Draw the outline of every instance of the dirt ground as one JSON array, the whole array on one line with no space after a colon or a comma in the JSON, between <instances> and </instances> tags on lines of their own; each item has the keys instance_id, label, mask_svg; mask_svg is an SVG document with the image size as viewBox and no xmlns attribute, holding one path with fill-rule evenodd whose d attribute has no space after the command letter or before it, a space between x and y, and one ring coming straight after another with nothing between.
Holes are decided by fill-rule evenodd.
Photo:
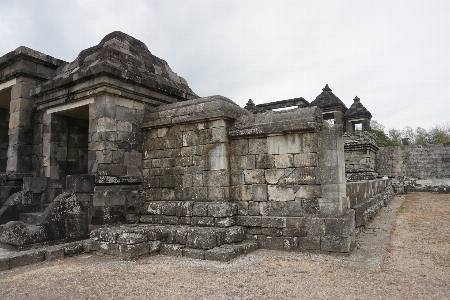
<instances>
[{"instance_id":1,"label":"dirt ground","mask_svg":"<svg viewBox=\"0 0 450 300\"><path fill-rule=\"evenodd\" d=\"M225 263L204 262L163 256L147 257L134 262L119 261L113 258L86 254L54 262L45 262L37 265L24 267L0 273L0 299L204 299L450 299L450 195L440 194L416 193L407 195L399 209L391 209L391 216L383 211L358 240L358 248L350 256L321 254L302 254L260 250L229 264ZM389 231L384 234L389 218L394 227L389 238ZM401 199L397 196L396 204L401 205ZM396 210L397 215L393 223Z\"/></svg>"}]
</instances>

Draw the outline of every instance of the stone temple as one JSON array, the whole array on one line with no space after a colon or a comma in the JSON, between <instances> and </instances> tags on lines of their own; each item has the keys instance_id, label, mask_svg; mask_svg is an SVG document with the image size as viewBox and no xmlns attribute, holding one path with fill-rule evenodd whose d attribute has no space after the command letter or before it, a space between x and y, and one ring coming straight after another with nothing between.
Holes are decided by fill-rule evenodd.
<instances>
[{"instance_id":1,"label":"stone temple","mask_svg":"<svg viewBox=\"0 0 450 300\"><path fill-rule=\"evenodd\" d=\"M371 115L357 96L349 109L326 85L314 101L297 98L256 105L250 100L244 109L223 96L199 97L184 79L171 70L167 62L153 55L142 42L121 32L113 32L102 39L99 44L82 51L74 61L69 63L22 46L0 58L0 242L21 249L78 240L90 240L90 250L127 258L153 253L166 254L213 260L228 260L258 248L298 251L312 250L347 253L354 247L356 234L393 196L392 180L378 176L376 169L377 146L370 130Z\"/></svg>"}]
</instances>

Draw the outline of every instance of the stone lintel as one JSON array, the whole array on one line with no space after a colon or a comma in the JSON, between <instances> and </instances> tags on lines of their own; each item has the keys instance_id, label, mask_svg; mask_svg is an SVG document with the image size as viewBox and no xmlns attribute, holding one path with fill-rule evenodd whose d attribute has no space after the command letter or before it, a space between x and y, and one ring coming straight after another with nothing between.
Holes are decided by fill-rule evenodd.
<instances>
[{"instance_id":1,"label":"stone lintel","mask_svg":"<svg viewBox=\"0 0 450 300\"><path fill-rule=\"evenodd\" d=\"M217 95L196 99L160 106L148 112L144 118L144 122L141 128L144 129L148 129L169 126L176 124L196 123L208 120L208 121L221 119L230 120L234 120L243 115L249 115L250 113L236 104L231 100L222 96Z\"/></svg>"},{"instance_id":2,"label":"stone lintel","mask_svg":"<svg viewBox=\"0 0 450 300\"><path fill-rule=\"evenodd\" d=\"M132 83L125 82L120 79L104 76L99 76L91 79L91 81L78 83L69 87L66 86L44 93L40 91L40 86L37 87L31 92L32 96L37 96L36 104L37 106L37 110L41 110L49 108L73 101L77 101L105 95L110 95L129 100L135 101L152 106L158 106L163 104L172 103L179 101L183 101L184 99L162 94L156 91L148 89L144 87L139 87Z\"/></svg>"}]
</instances>

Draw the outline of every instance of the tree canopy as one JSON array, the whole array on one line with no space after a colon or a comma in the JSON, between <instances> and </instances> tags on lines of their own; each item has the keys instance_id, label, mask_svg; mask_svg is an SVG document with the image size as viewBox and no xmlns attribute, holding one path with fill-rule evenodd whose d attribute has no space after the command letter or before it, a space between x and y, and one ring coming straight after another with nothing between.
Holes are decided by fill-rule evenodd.
<instances>
[{"instance_id":1,"label":"tree canopy","mask_svg":"<svg viewBox=\"0 0 450 300\"><path fill-rule=\"evenodd\" d=\"M437 125L428 130L418 127L414 129L408 126L406 126L401 130L394 128L390 128L387 135L384 130L386 127L375 120L372 120L371 123L372 131L377 137L377 145L382 147L387 146L395 146L402 145L402 139L408 139L408 144L430 144L443 143L450 142L450 124L449 122Z\"/></svg>"}]
</instances>

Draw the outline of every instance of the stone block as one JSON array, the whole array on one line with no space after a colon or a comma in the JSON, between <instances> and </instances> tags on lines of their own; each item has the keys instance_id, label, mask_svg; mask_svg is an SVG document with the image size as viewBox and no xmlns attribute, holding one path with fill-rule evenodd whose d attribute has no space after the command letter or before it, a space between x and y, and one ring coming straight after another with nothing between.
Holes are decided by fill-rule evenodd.
<instances>
[{"instance_id":1,"label":"stone block","mask_svg":"<svg viewBox=\"0 0 450 300\"><path fill-rule=\"evenodd\" d=\"M214 217L192 217L191 220L191 225L194 226L214 226L215 224L215 222Z\"/></svg>"},{"instance_id":2,"label":"stone block","mask_svg":"<svg viewBox=\"0 0 450 300\"><path fill-rule=\"evenodd\" d=\"M236 139L230 141L230 154L234 156L235 155L247 155L249 150L249 140L247 139Z\"/></svg>"},{"instance_id":3,"label":"stone block","mask_svg":"<svg viewBox=\"0 0 450 300\"><path fill-rule=\"evenodd\" d=\"M245 201L235 201L237 202L233 202L237 205L237 214L243 216L248 215L249 211L249 202Z\"/></svg>"},{"instance_id":4,"label":"stone block","mask_svg":"<svg viewBox=\"0 0 450 300\"><path fill-rule=\"evenodd\" d=\"M353 235L344 237L328 236L322 236L321 239L321 245L320 250L325 251L337 252L341 252L345 253L349 252L354 248L355 244L355 237L356 236Z\"/></svg>"},{"instance_id":5,"label":"stone block","mask_svg":"<svg viewBox=\"0 0 450 300\"><path fill-rule=\"evenodd\" d=\"M127 245L129 244L119 244L118 247L118 252L120 257L127 260L136 258L140 256L145 255L149 253L149 242L143 242L141 243Z\"/></svg>"},{"instance_id":6,"label":"stone block","mask_svg":"<svg viewBox=\"0 0 450 300\"><path fill-rule=\"evenodd\" d=\"M215 231L208 228L195 228L188 232L186 242L186 247L190 248L205 249L211 249L217 246L217 241Z\"/></svg>"},{"instance_id":7,"label":"stone block","mask_svg":"<svg viewBox=\"0 0 450 300\"><path fill-rule=\"evenodd\" d=\"M321 250L321 241L320 236L309 236L305 237L299 237L297 238L298 242L298 248L300 251L311 250Z\"/></svg>"},{"instance_id":8,"label":"stone block","mask_svg":"<svg viewBox=\"0 0 450 300\"><path fill-rule=\"evenodd\" d=\"M249 139L249 154L267 154L268 152L267 138L251 138L253 139Z\"/></svg>"},{"instance_id":9,"label":"stone block","mask_svg":"<svg viewBox=\"0 0 450 300\"><path fill-rule=\"evenodd\" d=\"M324 167L320 167L316 168L317 172L316 173L316 183L319 184L340 184L345 183L345 167L343 166L326 166Z\"/></svg>"},{"instance_id":10,"label":"stone block","mask_svg":"<svg viewBox=\"0 0 450 300\"><path fill-rule=\"evenodd\" d=\"M226 187L230 185L229 171L218 170L214 170L212 171L205 171L204 174L204 180L205 186L212 187Z\"/></svg>"},{"instance_id":11,"label":"stone block","mask_svg":"<svg viewBox=\"0 0 450 300\"><path fill-rule=\"evenodd\" d=\"M19 252L14 255L10 257L10 269L14 269L14 268L23 266L33 264L44 261L45 257L45 252L43 251L30 250L30 251Z\"/></svg>"},{"instance_id":12,"label":"stone block","mask_svg":"<svg viewBox=\"0 0 450 300\"><path fill-rule=\"evenodd\" d=\"M229 199L229 188L227 187L208 187L208 200L211 201L217 202L220 201L228 201Z\"/></svg>"},{"instance_id":13,"label":"stone block","mask_svg":"<svg viewBox=\"0 0 450 300\"><path fill-rule=\"evenodd\" d=\"M121 232L123 233L119 233L116 240L117 243L129 245L133 244L137 244L142 243L148 240L147 236L146 235L142 233L128 232Z\"/></svg>"},{"instance_id":14,"label":"stone block","mask_svg":"<svg viewBox=\"0 0 450 300\"><path fill-rule=\"evenodd\" d=\"M244 172L245 171L241 170L232 169L230 172L230 184L235 186L238 185L243 185L244 183Z\"/></svg>"},{"instance_id":15,"label":"stone block","mask_svg":"<svg viewBox=\"0 0 450 300\"><path fill-rule=\"evenodd\" d=\"M302 134L286 134L288 135L271 136L267 137L268 151L269 154L275 154L302 153Z\"/></svg>"},{"instance_id":16,"label":"stone block","mask_svg":"<svg viewBox=\"0 0 450 300\"><path fill-rule=\"evenodd\" d=\"M67 255L71 255L81 253L83 252L83 244L80 242L73 242L75 243L66 244L64 247L64 254Z\"/></svg>"},{"instance_id":17,"label":"stone block","mask_svg":"<svg viewBox=\"0 0 450 300\"><path fill-rule=\"evenodd\" d=\"M0 257L0 271L5 271L10 269L10 265L9 261L10 261L9 257Z\"/></svg>"},{"instance_id":18,"label":"stone block","mask_svg":"<svg viewBox=\"0 0 450 300\"><path fill-rule=\"evenodd\" d=\"M179 257L183 256L183 251L185 247L184 245L174 244L161 244L160 249L160 254L163 255L175 256Z\"/></svg>"},{"instance_id":19,"label":"stone block","mask_svg":"<svg viewBox=\"0 0 450 300\"><path fill-rule=\"evenodd\" d=\"M211 170L227 170L229 165L228 160L228 152L226 144L222 143L218 144L216 144L209 148L207 155L208 168Z\"/></svg>"},{"instance_id":20,"label":"stone block","mask_svg":"<svg viewBox=\"0 0 450 300\"><path fill-rule=\"evenodd\" d=\"M259 202L260 201L267 201L268 197L267 186L266 184L253 184L252 187L252 200L255 201Z\"/></svg>"},{"instance_id":21,"label":"stone block","mask_svg":"<svg viewBox=\"0 0 450 300\"><path fill-rule=\"evenodd\" d=\"M193 209L192 216L199 217L204 217L208 216L208 203L194 203L193 205Z\"/></svg>"},{"instance_id":22,"label":"stone block","mask_svg":"<svg viewBox=\"0 0 450 300\"><path fill-rule=\"evenodd\" d=\"M325 235L330 236L344 237L349 236L353 234L355 230L355 210L348 210L346 214L341 217L337 218L325 218Z\"/></svg>"},{"instance_id":23,"label":"stone block","mask_svg":"<svg viewBox=\"0 0 450 300\"><path fill-rule=\"evenodd\" d=\"M259 216L260 214L260 203L258 202L249 202L248 205L248 215L253 216Z\"/></svg>"},{"instance_id":24,"label":"stone block","mask_svg":"<svg viewBox=\"0 0 450 300\"><path fill-rule=\"evenodd\" d=\"M259 214L263 216L287 216L289 213L287 205L287 202L271 201L267 202L260 202L259 208L260 208Z\"/></svg>"},{"instance_id":25,"label":"stone block","mask_svg":"<svg viewBox=\"0 0 450 300\"><path fill-rule=\"evenodd\" d=\"M35 177L37 178L31 177L25 177L23 180L23 187L24 191L30 191L34 193L40 193L44 191L48 186L48 178L46 177Z\"/></svg>"},{"instance_id":26,"label":"stone block","mask_svg":"<svg viewBox=\"0 0 450 300\"><path fill-rule=\"evenodd\" d=\"M281 229L275 228L261 228L261 234L267 236L281 236L283 235L283 231Z\"/></svg>"},{"instance_id":27,"label":"stone block","mask_svg":"<svg viewBox=\"0 0 450 300\"><path fill-rule=\"evenodd\" d=\"M277 185L268 185L268 200L271 201L292 201L295 199L293 187L289 186Z\"/></svg>"},{"instance_id":28,"label":"stone block","mask_svg":"<svg viewBox=\"0 0 450 300\"><path fill-rule=\"evenodd\" d=\"M206 250L202 249L196 249L188 248L184 248L183 251L183 256L187 258L198 259L204 260L205 258L205 254Z\"/></svg>"},{"instance_id":29,"label":"stone block","mask_svg":"<svg viewBox=\"0 0 450 300\"><path fill-rule=\"evenodd\" d=\"M311 199L301 199L301 206L303 210L306 214L310 214L317 215L319 212L320 207L319 204L319 199L321 198L315 198Z\"/></svg>"},{"instance_id":30,"label":"stone block","mask_svg":"<svg viewBox=\"0 0 450 300\"><path fill-rule=\"evenodd\" d=\"M236 219L236 225L243 226L256 227L260 227L261 225L261 216L238 216L234 219Z\"/></svg>"},{"instance_id":31,"label":"stone block","mask_svg":"<svg viewBox=\"0 0 450 300\"><path fill-rule=\"evenodd\" d=\"M126 107L120 106L116 106L116 119L119 121L129 122L132 123L136 122L135 117L135 113L134 109Z\"/></svg>"},{"instance_id":32,"label":"stone block","mask_svg":"<svg viewBox=\"0 0 450 300\"><path fill-rule=\"evenodd\" d=\"M325 222L323 218L307 218L306 220L305 218L305 223L306 229L308 236L321 236L325 235Z\"/></svg>"},{"instance_id":33,"label":"stone block","mask_svg":"<svg viewBox=\"0 0 450 300\"><path fill-rule=\"evenodd\" d=\"M265 176L264 169L256 169L252 170L244 170L244 182L247 184L252 184L265 183Z\"/></svg>"},{"instance_id":34,"label":"stone block","mask_svg":"<svg viewBox=\"0 0 450 300\"><path fill-rule=\"evenodd\" d=\"M259 235L257 240L260 247L264 249L275 250L283 250L284 248L284 238L282 237L275 237L269 236Z\"/></svg>"},{"instance_id":35,"label":"stone block","mask_svg":"<svg viewBox=\"0 0 450 300\"><path fill-rule=\"evenodd\" d=\"M258 169L270 169L275 167L275 160L273 155L264 154L260 154L255 156L255 167Z\"/></svg>"},{"instance_id":36,"label":"stone block","mask_svg":"<svg viewBox=\"0 0 450 300\"><path fill-rule=\"evenodd\" d=\"M213 249L211 249L205 252L205 260L219 261L224 262L230 261L230 260L235 258L239 255L235 252L235 249L231 247L227 247L223 246L224 247L217 247Z\"/></svg>"},{"instance_id":37,"label":"stone block","mask_svg":"<svg viewBox=\"0 0 450 300\"><path fill-rule=\"evenodd\" d=\"M301 167L303 168L287 169L285 171L285 177L278 182L281 184L315 184L316 182L316 172L315 168L311 167ZM289 171L287 170L291 171L293 172L287 172Z\"/></svg>"},{"instance_id":38,"label":"stone block","mask_svg":"<svg viewBox=\"0 0 450 300\"><path fill-rule=\"evenodd\" d=\"M65 249L63 248L55 248L57 247L53 248L46 249L45 254L45 260L50 261L64 259Z\"/></svg>"},{"instance_id":39,"label":"stone block","mask_svg":"<svg viewBox=\"0 0 450 300\"><path fill-rule=\"evenodd\" d=\"M295 194L295 198L308 199L318 198L322 197L322 189L320 185L296 185L298 186L294 186L294 190L296 190Z\"/></svg>"},{"instance_id":40,"label":"stone block","mask_svg":"<svg viewBox=\"0 0 450 300\"><path fill-rule=\"evenodd\" d=\"M217 217L229 217L235 215L237 211L237 207L235 204L227 203L210 203L208 206L208 216Z\"/></svg>"},{"instance_id":41,"label":"stone block","mask_svg":"<svg viewBox=\"0 0 450 300\"><path fill-rule=\"evenodd\" d=\"M219 231L216 232L217 244L219 245L235 243L243 241L246 237L245 231L242 227L236 226L232 227L229 227L223 230Z\"/></svg>"},{"instance_id":42,"label":"stone block","mask_svg":"<svg viewBox=\"0 0 450 300\"><path fill-rule=\"evenodd\" d=\"M268 184L278 184L278 183L285 175L285 170L281 169L268 169L266 170L265 171L265 179Z\"/></svg>"},{"instance_id":43,"label":"stone block","mask_svg":"<svg viewBox=\"0 0 450 300\"><path fill-rule=\"evenodd\" d=\"M294 159L292 154L283 154L279 155L275 155L275 167L279 169L290 168L294 167Z\"/></svg>"},{"instance_id":44,"label":"stone block","mask_svg":"<svg viewBox=\"0 0 450 300\"><path fill-rule=\"evenodd\" d=\"M296 237L284 237L284 250L287 251L294 251L298 249L298 238Z\"/></svg>"},{"instance_id":45,"label":"stone block","mask_svg":"<svg viewBox=\"0 0 450 300\"><path fill-rule=\"evenodd\" d=\"M286 218L284 217L276 217L262 216L261 219L261 227L278 228L285 228L286 226Z\"/></svg>"},{"instance_id":46,"label":"stone block","mask_svg":"<svg viewBox=\"0 0 450 300\"><path fill-rule=\"evenodd\" d=\"M221 218L216 218L214 219L216 228L217 227L227 227L234 226L236 222L234 217L225 217Z\"/></svg>"},{"instance_id":47,"label":"stone block","mask_svg":"<svg viewBox=\"0 0 450 300\"><path fill-rule=\"evenodd\" d=\"M317 161L317 154L315 153L301 153L299 154L295 154L294 157L294 167L316 167L318 162Z\"/></svg>"}]
</instances>

